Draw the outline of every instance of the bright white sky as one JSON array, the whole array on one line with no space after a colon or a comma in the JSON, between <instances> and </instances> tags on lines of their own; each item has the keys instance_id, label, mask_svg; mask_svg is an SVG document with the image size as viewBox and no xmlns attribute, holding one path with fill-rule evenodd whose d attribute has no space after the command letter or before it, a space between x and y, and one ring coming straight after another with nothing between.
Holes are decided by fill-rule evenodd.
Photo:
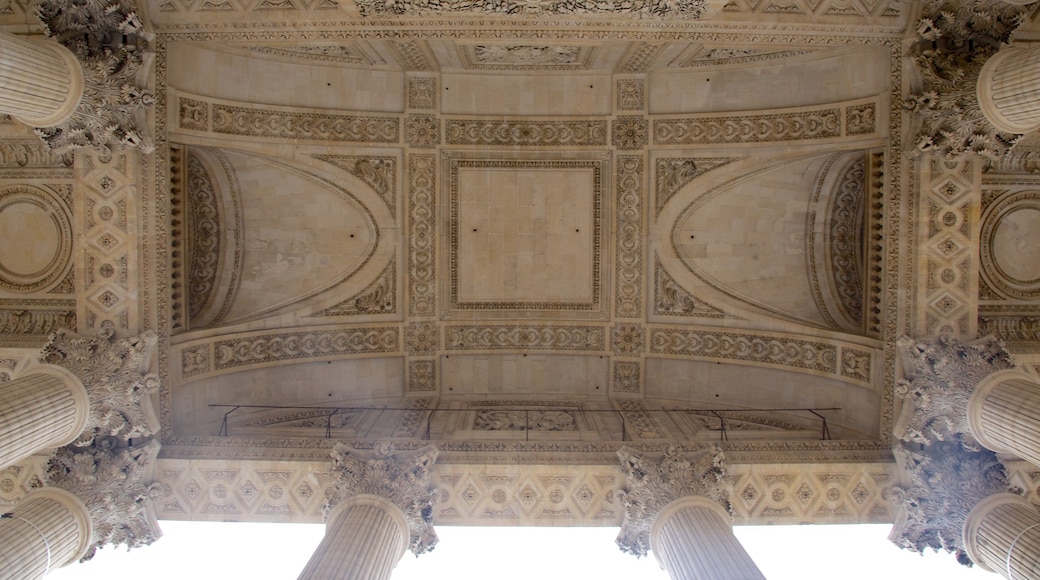
<instances>
[{"instance_id":1,"label":"bright white sky","mask_svg":"<svg viewBox=\"0 0 1040 580\"><path fill-rule=\"evenodd\" d=\"M667 580L667 574L660 570L653 557L640 559L620 553L614 542L618 528L481 528L444 526L437 529L441 541L435 550L417 559L408 552L395 571L392 580L446 579L459 580L542 580L594 578L598 580ZM221 578L243 578L295 580L321 538L324 525L223 523L163 521L164 537L153 545L132 551L104 549L90 562L60 569L47 576L48 580L111 580L115 578L146 578L150 580L207 580ZM736 526L737 536L769 580L986 580L996 580L1000 576L958 565L952 555L929 553L923 556L898 549L887 540L890 525L852 526Z\"/></svg>"}]
</instances>

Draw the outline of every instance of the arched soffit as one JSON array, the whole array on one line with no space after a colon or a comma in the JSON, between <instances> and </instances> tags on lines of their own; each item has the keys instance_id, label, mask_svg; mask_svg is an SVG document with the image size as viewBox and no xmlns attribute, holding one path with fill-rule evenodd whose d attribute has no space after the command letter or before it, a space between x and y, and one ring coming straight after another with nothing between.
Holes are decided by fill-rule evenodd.
<instances>
[{"instance_id":1,"label":"arched soffit","mask_svg":"<svg viewBox=\"0 0 1040 580\"><path fill-rule=\"evenodd\" d=\"M645 362L646 372L645 400L647 405L664 408L706 408L744 410L790 409L786 411L771 411L751 414L771 417L807 427L814 424L812 413L801 409L836 409L816 411L826 417L834 438L875 437L879 435L882 399L881 393L865 383L855 383L830 376L816 376L788 369L749 366L738 364L722 364L708 360L649 358Z\"/></svg>"},{"instance_id":2,"label":"arched soffit","mask_svg":"<svg viewBox=\"0 0 1040 580\"><path fill-rule=\"evenodd\" d=\"M391 113L404 111L404 74L379 65L373 51L363 48L357 50L364 55L359 63L348 65L331 57L321 60L317 51L306 58L307 44L251 46L245 44L226 46L221 43L187 42L170 42L167 51L168 86L206 97L249 103L315 109L365 111Z\"/></svg>"},{"instance_id":3,"label":"arched soffit","mask_svg":"<svg viewBox=\"0 0 1040 580\"><path fill-rule=\"evenodd\" d=\"M374 211L360 201L358 196L303 166L242 151L220 150L228 171L238 185L241 210L241 253L232 260L241 266L236 293L217 323L227 325L258 318L278 311L313 308L308 300L324 293L356 293L387 267L392 258L393 240L380 235L381 229L391 225L391 218L384 207ZM388 223L377 224L377 213Z\"/></svg>"},{"instance_id":4,"label":"arched soffit","mask_svg":"<svg viewBox=\"0 0 1040 580\"><path fill-rule=\"evenodd\" d=\"M739 309L798 324L843 331L858 331L851 323L839 324L826 308L825 295L832 301L833 289L822 289L833 277L813 272L817 237L824 243L828 237L815 232L827 222L817 223L817 215L828 213L829 201L839 180L846 153L798 157L755 168L751 160L734 163L691 181L669 199L660 212L653 233L660 241L660 265L680 284L694 295L710 295L733 304Z\"/></svg>"},{"instance_id":5,"label":"arched soffit","mask_svg":"<svg viewBox=\"0 0 1040 580\"><path fill-rule=\"evenodd\" d=\"M671 66L655 69L649 76L650 114L709 113L744 111L764 111L839 102L887 94L890 81L890 56L887 47L861 47L834 49L775 47L757 45L730 47L695 45L675 57ZM805 86L812 86L814 90L806 91Z\"/></svg>"},{"instance_id":6,"label":"arched soffit","mask_svg":"<svg viewBox=\"0 0 1040 580\"><path fill-rule=\"evenodd\" d=\"M380 405L390 401L400 401L404 395L403 361L397 356L329 360L282 360L280 365L260 368L244 365L218 376L212 375L193 382L175 385L171 390L174 429L180 433L215 434L223 417L232 407L213 407L209 405L243 405L285 407L307 407L330 406L348 407ZM248 352L217 353L226 362L233 360L240 361ZM305 350L315 347L302 341L294 347Z\"/></svg>"}]
</instances>

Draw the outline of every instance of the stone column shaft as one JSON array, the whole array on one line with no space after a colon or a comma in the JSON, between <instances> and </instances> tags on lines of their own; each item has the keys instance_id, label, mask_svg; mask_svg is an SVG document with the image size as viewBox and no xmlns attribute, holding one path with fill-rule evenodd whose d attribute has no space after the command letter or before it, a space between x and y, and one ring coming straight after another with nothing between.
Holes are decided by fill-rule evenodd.
<instances>
[{"instance_id":1,"label":"stone column shaft","mask_svg":"<svg viewBox=\"0 0 1040 580\"><path fill-rule=\"evenodd\" d=\"M1027 499L1015 494L1003 493L991 496L978 504L969 514L964 527L964 541L968 555L981 568L1015 580L1040 580L1040 513Z\"/></svg>"},{"instance_id":2,"label":"stone column shaft","mask_svg":"<svg viewBox=\"0 0 1040 580\"><path fill-rule=\"evenodd\" d=\"M57 568L74 562L81 558L88 548L92 534L91 525L86 507L72 494L58 488L44 488L27 495L11 512L13 516L0 519L0 580L22 580L39 578Z\"/></svg>"},{"instance_id":3,"label":"stone column shaft","mask_svg":"<svg viewBox=\"0 0 1040 580\"><path fill-rule=\"evenodd\" d=\"M988 121L1001 131L1012 133L1024 133L1032 131L1040 127L1040 49L1005 48L989 59L980 73L977 86L977 97L981 110Z\"/></svg>"},{"instance_id":4,"label":"stone column shaft","mask_svg":"<svg viewBox=\"0 0 1040 580\"><path fill-rule=\"evenodd\" d=\"M0 384L0 469L10 466L41 450L64 445L73 441L84 431L90 411L88 396L84 386L76 376L62 368L50 365L41 365L32 369L29 373L8 382Z\"/></svg>"},{"instance_id":5,"label":"stone column shaft","mask_svg":"<svg viewBox=\"0 0 1040 580\"><path fill-rule=\"evenodd\" d=\"M1020 371L1001 371L985 378L976 388L969 401L967 417L973 436L985 447L997 452L1011 452L1040 467L1040 382Z\"/></svg>"},{"instance_id":6,"label":"stone column shaft","mask_svg":"<svg viewBox=\"0 0 1040 580\"><path fill-rule=\"evenodd\" d=\"M31 126L48 127L57 125L69 118L75 110L82 98L84 87L83 72L77 59L68 49L53 41L35 41L0 31L0 113L9 114Z\"/></svg>"},{"instance_id":7,"label":"stone column shaft","mask_svg":"<svg viewBox=\"0 0 1040 580\"><path fill-rule=\"evenodd\" d=\"M733 533L729 516L719 504L703 498L687 497L675 501L665 507L655 520L650 533L651 552L655 555L662 567L667 570L673 580L765 580L764 576Z\"/></svg>"},{"instance_id":8,"label":"stone column shaft","mask_svg":"<svg viewBox=\"0 0 1040 580\"><path fill-rule=\"evenodd\" d=\"M326 534L297 580L339 580L346 579L387 580L408 547L409 531L403 512L387 500L371 495L360 495L348 499L339 504L328 519Z\"/></svg>"}]
</instances>

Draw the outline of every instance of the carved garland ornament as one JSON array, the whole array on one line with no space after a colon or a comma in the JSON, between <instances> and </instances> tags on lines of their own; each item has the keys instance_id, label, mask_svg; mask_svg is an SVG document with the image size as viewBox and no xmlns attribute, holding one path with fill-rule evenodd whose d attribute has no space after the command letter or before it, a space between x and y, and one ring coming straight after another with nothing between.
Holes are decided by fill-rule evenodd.
<instances>
[{"instance_id":1,"label":"carved garland ornament","mask_svg":"<svg viewBox=\"0 0 1040 580\"><path fill-rule=\"evenodd\" d=\"M619 3L590 0L538 0L530 2L518 0L402 0L394 2L387 2L380 0L355 0L363 17L372 17L390 15L411 15L465 13L481 13L503 15L564 15L601 14L640 15L692 19L700 18L706 7L706 0L631 0Z\"/></svg>"},{"instance_id":2,"label":"carved garland ornament","mask_svg":"<svg viewBox=\"0 0 1040 580\"><path fill-rule=\"evenodd\" d=\"M376 495L393 503L403 511L410 532L409 547L414 554L419 555L433 549L438 539L432 525L433 506L437 492L431 484L431 472L439 452L433 445L413 451L396 451L391 443L379 443L371 450L361 450L343 443L335 445L331 453L333 460L333 475L336 481L324 509L326 518L338 503L355 495L366 494Z\"/></svg>"},{"instance_id":3,"label":"carved garland ornament","mask_svg":"<svg viewBox=\"0 0 1040 580\"><path fill-rule=\"evenodd\" d=\"M616 541L623 552L638 556L646 556L650 546L650 530L654 520L661 509L674 500L690 496L704 497L720 504L728 511L732 511L728 498L729 493L725 483L726 470L725 459L720 447L714 445L694 449L691 453L679 447L667 447L663 453L641 453L629 447L623 447L617 452L625 477L625 484L617 492L618 501L625 511L621 529Z\"/></svg>"}]
</instances>

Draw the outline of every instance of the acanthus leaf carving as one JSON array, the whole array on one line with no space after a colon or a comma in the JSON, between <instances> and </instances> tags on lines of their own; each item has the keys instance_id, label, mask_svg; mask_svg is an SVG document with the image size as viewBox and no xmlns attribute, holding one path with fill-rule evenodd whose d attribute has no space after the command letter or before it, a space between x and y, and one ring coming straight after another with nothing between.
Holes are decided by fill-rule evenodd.
<instances>
[{"instance_id":1,"label":"acanthus leaf carving","mask_svg":"<svg viewBox=\"0 0 1040 580\"><path fill-rule=\"evenodd\" d=\"M930 342L915 342L905 337L897 341L903 356L904 378L897 383L896 394L904 399L903 409L893 429L895 436L906 443L929 444L962 436L970 446L976 446L968 425L967 414L968 402L975 387L985 377L1000 370L1014 368L1010 355L999 340L989 337L970 343L964 343L949 336L941 336Z\"/></svg>"},{"instance_id":2,"label":"acanthus leaf carving","mask_svg":"<svg viewBox=\"0 0 1040 580\"><path fill-rule=\"evenodd\" d=\"M130 549L150 544L161 536L151 503L162 495L161 483L146 481L151 465L157 458L160 445L155 439L141 446L127 447L109 447L103 444L111 440L105 438L86 448L68 446L58 449L47 465L47 484L64 489L82 500L86 506L92 525L92 537L90 547L81 561L91 560L98 548L108 545L125 545Z\"/></svg>"},{"instance_id":3,"label":"acanthus leaf carving","mask_svg":"<svg viewBox=\"0 0 1040 580\"><path fill-rule=\"evenodd\" d=\"M618 501L625 511L621 529L616 541L623 552L644 557L650 548L650 528L659 511L672 501L689 496L703 497L717 502L728 511L732 512L725 480L726 474L725 458L719 445L710 445L688 450L674 446L666 447L663 453L640 452L626 446L617 451L625 477L624 485L617 492Z\"/></svg>"},{"instance_id":4,"label":"acanthus leaf carving","mask_svg":"<svg viewBox=\"0 0 1040 580\"><path fill-rule=\"evenodd\" d=\"M158 375L146 372L156 336L149 331L141 336L114 339L111 328L105 328L93 337L81 337L67 330L60 330L52 334L41 352L40 361L66 368L81 380L87 392L90 403L90 413L84 434L72 445L81 446L89 445L96 437L113 437L136 439L155 435L159 428L152 416L150 396L159 386Z\"/></svg>"},{"instance_id":5,"label":"acanthus leaf carving","mask_svg":"<svg viewBox=\"0 0 1040 580\"><path fill-rule=\"evenodd\" d=\"M433 549L438 540L432 525L433 506L438 492L431 484L432 469L438 454L437 448L431 445L414 451L397 451L391 443L379 442L370 450L358 449L344 443L337 444L332 451L335 485L324 508L326 517L339 502L356 495L367 494L375 495L388 500L402 510L410 532L409 547L414 554L419 555Z\"/></svg>"}]
</instances>

